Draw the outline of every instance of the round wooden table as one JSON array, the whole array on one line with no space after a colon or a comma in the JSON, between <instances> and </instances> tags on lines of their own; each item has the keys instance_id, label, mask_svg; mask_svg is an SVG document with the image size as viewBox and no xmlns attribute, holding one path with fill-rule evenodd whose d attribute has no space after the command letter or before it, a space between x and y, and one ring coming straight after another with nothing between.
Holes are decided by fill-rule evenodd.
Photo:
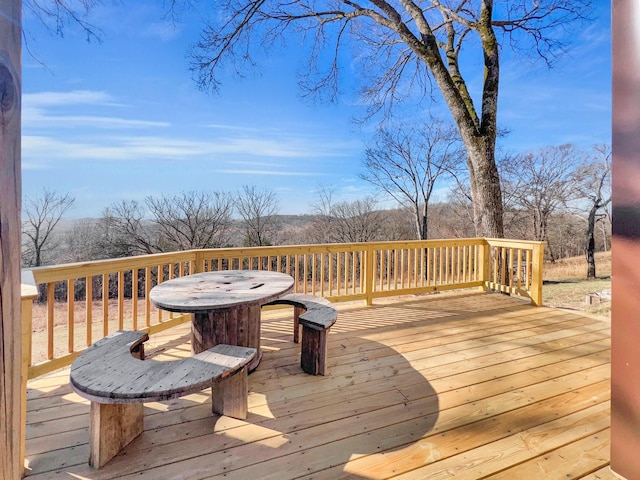
<instances>
[{"instance_id":1,"label":"round wooden table","mask_svg":"<svg viewBox=\"0 0 640 480\"><path fill-rule=\"evenodd\" d=\"M249 270L229 270L195 274L169 280L152 288L149 297L152 304L164 310L192 314L192 353L197 354L218 344L228 344L256 348L257 354L248 366L249 370L254 370L258 365L262 356L260 348L260 314L262 305L292 291L295 282L291 276L277 272Z\"/></svg>"}]
</instances>

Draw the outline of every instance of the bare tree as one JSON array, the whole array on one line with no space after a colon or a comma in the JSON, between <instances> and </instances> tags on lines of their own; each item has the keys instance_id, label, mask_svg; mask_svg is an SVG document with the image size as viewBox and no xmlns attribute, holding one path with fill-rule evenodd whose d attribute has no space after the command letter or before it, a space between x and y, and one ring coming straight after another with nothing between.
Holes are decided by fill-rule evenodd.
<instances>
[{"instance_id":1,"label":"bare tree","mask_svg":"<svg viewBox=\"0 0 640 480\"><path fill-rule=\"evenodd\" d=\"M105 251L105 255L109 258L116 256L124 257L136 255L158 253L162 251L158 241L157 235L154 234L152 226L146 217L145 207L138 202L123 200L104 209L102 219L102 223L104 227L103 235Z\"/></svg>"},{"instance_id":2,"label":"bare tree","mask_svg":"<svg viewBox=\"0 0 640 480\"><path fill-rule=\"evenodd\" d=\"M67 230L63 236L63 246L61 254L54 260L56 264L78 262L105 258L100 239L102 229L101 226L101 219L89 218L75 220L70 229Z\"/></svg>"},{"instance_id":3,"label":"bare tree","mask_svg":"<svg viewBox=\"0 0 640 480\"><path fill-rule=\"evenodd\" d=\"M385 212L376 209L377 202L373 196L353 201L333 202L333 196L334 192L332 188L321 187L318 192L318 200L311 206L316 216L313 227L315 241L319 243L341 243L366 242L380 240L385 227Z\"/></svg>"},{"instance_id":4,"label":"bare tree","mask_svg":"<svg viewBox=\"0 0 640 480\"><path fill-rule=\"evenodd\" d=\"M103 214L105 247L118 256L126 256L192 249L221 247L228 243L232 221L232 201L230 196L219 192L202 193L198 192L186 192L174 196L148 197L144 200L146 207L135 201L123 201L106 208Z\"/></svg>"},{"instance_id":5,"label":"bare tree","mask_svg":"<svg viewBox=\"0 0 640 480\"><path fill-rule=\"evenodd\" d=\"M416 239L428 239L428 209L432 194L438 180L442 179L461 163L464 159L459 137L455 128L435 120L418 128L406 123L398 125L395 129L382 128L378 130L375 141L375 145L366 149L364 164L365 172L359 176L394 198L400 205L411 210L414 216Z\"/></svg>"},{"instance_id":6,"label":"bare tree","mask_svg":"<svg viewBox=\"0 0 640 480\"><path fill-rule=\"evenodd\" d=\"M587 279L596 279L595 248L595 228L599 215L605 218L606 212L599 214L611 201L611 148L607 145L599 145L594 147L595 157L592 161L578 168L575 173L575 179L579 194L584 199L588 201L588 208L585 251L587 263Z\"/></svg>"},{"instance_id":7,"label":"bare tree","mask_svg":"<svg viewBox=\"0 0 640 480\"><path fill-rule=\"evenodd\" d=\"M379 240L386 241L393 241L410 240L415 238L415 233L414 218L413 212L405 208L396 208L398 209L384 210L384 223L381 231L379 235Z\"/></svg>"},{"instance_id":8,"label":"bare tree","mask_svg":"<svg viewBox=\"0 0 640 480\"><path fill-rule=\"evenodd\" d=\"M275 192L265 189L259 189L254 186L244 186L235 194L235 206L242 219L244 234L244 246L263 246L278 244L278 238L281 227L277 217L278 211L278 199Z\"/></svg>"},{"instance_id":9,"label":"bare tree","mask_svg":"<svg viewBox=\"0 0 640 480\"><path fill-rule=\"evenodd\" d=\"M65 213L73 206L75 199L68 194L60 194L44 188L43 194L35 198L25 197L24 210L27 219L23 221L22 233L25 240L22 255L24 264L31 267L37 267L45 264L45 255L57 246L57 241L55 237L55 230Z\"/></svg>"},{"instance_id":10,"label":"bare tree","mask_svg":"<svg viewBox=\"0 0 640 480\"><path fill-rule=\"evenodd\" d=\"M414 102L416 93L427 97L435 84L445 101L466 147L475 223L479 232L485 236L502 237L504 232L501 188L495 157L501 48L509 46L522 52L528 50L548 62L552 61L563 38L558 36L570 22L583 18L592 0L516 0L494 4L494 0L433 0L415 4L412 0L397 2L382 0L321 0L310 2L303 0L239 0L223 2L215 21L205 28L191 58L202 88L220 88L218 73L225 61L230 61L239 73L256 64L255 53L262 54L266 46L280 44L297 35L304 39L311 37L308 68L302 79L302 86L310 93L327 93L332 100L337 97L341 64L361 65L362 94L372 115L380 111L389 112L397 102L409 98ZM343 47L358 49L354 62L342 62ZM482 85L470 89L466 81L471 78L481 79ZM460 60L463 53L471 61L464 74ZM479 92L474 100L471 90ZM475 63L480 71L469 66Z\"/></svg>"},{"instance_id":11,"label":"bare tree","mask_svg":"<svg viewBox=\"0 0 640 480\"><path fill-rule=\"evenodd\" d=\"M575 173L577 169L584 161L584 153L572 145L564 145L543 148L539 152L522 154L508 159L501 165L501 174L503 178L503 187L514 206L520 213L528 216L530 222L533 239L539 241L548 241L548 224L551 216L567 206L569 202L578 196L575 180ZM556 259L550 244L548 250L552 259Z\"/></svg>"},{"instance_id":12,"label":"bare tree","mask_svg":"<svg viewBox=\"0 0 640 480\"><path fill-rule=\"evenodd\" d=\"M479 233L476 228L474 221L474 210L468 177L464 175L458 175L454 176L455 182L452 182L449 189L447 203L450 207L450 213L452 226L448 230L456 234L441 236L441 238L447 238L450 236L461 238L468 237L477 237Z\"/></svg>"},{"instance_id":13,"label":"bare tree","mask_svg":"<svg viewBox=\"0 0 640 480\"><path fill-rule=\"evenodd\" d=\"M570 210L564 210L556 214L551 217L547 228L548 234L548 242L545 250L551 250L555 259L578 256L584 253L584 243L585 219L582 213L578 216Z\"/></svg>"},{"instance_id":14,"label":"bare tree","mask_svg":"<svg viewBox=\"0 0 640 480\"><path fill-rule=\"evenodd\" d=\"M185 192L175 196L147 197L145 201L158 234L159 242L159 247L162 251L183 250L203 248L214 248L226 245L229 240L229 236L232 220L233 201L229 195L219 192Z\"/></svg>"}]
</instances>

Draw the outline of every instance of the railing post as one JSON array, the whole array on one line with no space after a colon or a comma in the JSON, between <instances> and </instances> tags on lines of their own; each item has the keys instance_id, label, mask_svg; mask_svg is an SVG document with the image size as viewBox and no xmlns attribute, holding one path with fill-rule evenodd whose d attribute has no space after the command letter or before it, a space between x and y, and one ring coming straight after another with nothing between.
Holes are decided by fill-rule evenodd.
<instances>
[{"instance_id":1,"label":"railing post","mask_svg":"<svg viewBox=\"0 0 640 480\"><path fill-rule=\"evenodd\" d=\"M365 254L365 296L366 294L365 301L367 306L371 306L373 302L373 270L375 251L371 245L366 245Z\"/></svg>"},{"instance_id":2,"label":"railing post","mask_svg":"<svg viewBox=\"0 0 640 480\"><path fill-rule=\"evenodd\" d=\"M20 409L21 413L21 423L22 425L20 443L20 461L23 469L26 449L26 427L27 405L27 384L32 355L32 309L33 301L38 298L38 292L33 275L31 271L23 271L21 275L21 322L22 338L21 381Z\"/></svg>"},{"instance_id":3,"label":"railing post","mask_svg":"<svg viewBox=\"0 0 640 480\"><path fill-rule=\"evenodd\" d=\"M479 250L479 254L478 263L476 267L480 273L480 281L484 283L479 287L483 291L487 291L489 286L490 278L490 261L491 257L490 252L490 245L488 241L483 238L482 240L481 247Z\"/></svg>"},{"instance_id":4,"label":"railing post","mask_svg":"<svg viewBox=\"0 0 640 480\"><path fill-rule=\"evenodd\" d=\"M542 306L543 302L542 294L543 280L544 247L546 243L542 242L533 244L532 261L532 274L531 297L531 304L538 306Z\"/></svg>"},{"instance_id":5,"label":"railing post","mask_svg":"<svg viewBox=\"0 0 640 480\"><path fill-rule=\"evenodd\" d=\"M195 250L195 272L191 272L194 273L203 273L205 270L205 259L204 252L201 250Z\"/></svg>"}]
</instances>

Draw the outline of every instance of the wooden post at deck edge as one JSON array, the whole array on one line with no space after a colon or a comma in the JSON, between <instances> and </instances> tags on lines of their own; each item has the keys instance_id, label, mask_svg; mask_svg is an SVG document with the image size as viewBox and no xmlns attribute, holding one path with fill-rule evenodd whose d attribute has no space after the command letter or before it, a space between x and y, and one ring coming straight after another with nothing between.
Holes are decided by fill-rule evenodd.
<instances>
[{"instance_id":1,"label":"wooden post at deck edge","mask_svg":"<svg viewBox=\"0 0 640 480\"><path fill-rule=\"evenodd\" d=\"M21 464L24 465L26 449L26 428L27 406L27 383L29 376L29 368L31 364L32 352L32 310L33 302L38 296L38 290L33 275L31 271L23 271L21 275L21 297L22 349L22 368L21 391L21 399L20 403L21 411L21 424L23 427L21 432L20 453Z\"/></svg>"},{"instance_id":2,"label":"wooden post at deck edge","mask_svg":"<svg viewBox=\"0 0 640 480\"><path fill-rule=\"evenodd\" d=\"M531 303L536 306L543 306L543 278L544 254L545 242L541 242L533 245L532 260L531 299Z\"/></svg>"},{"instance_id":3,"label":"wooden post at deck edge","mask_svg":"<svg viewBox=\"0 0 640 480\"><path fill-rule=\"evenodd\" d=\"M611 362L611 468L616 475L630 480L640 478L640 464L638 457L640 446L640 288L638 280L638 266L640 262L640 30L638 26L640 15L640 4L635 0L614 0L612 4L613 98L612 124L613 156L612 168L613 186L612 269Z\"/></svg>"},{"instance_id":4,"label":"wooden post at deck edge","mask_svg":"<svg viewBox=\"0 0 640 480\"><path fill-rule=\"evenodd\" d=\"M23 475L24 461L21 457L21 440L24 428L21 417L22 370L20 264L20 244L21 170L20 151L21 117L21 14L22 2L18 0L0 0L0 232L0 443L0 480L17 480Z\"/></svg>"},{"instance_id":5,"label":"wooden post at deck edge","mask_svg":"<svg viewBox=\"0 0 640 480\"><path fill-rule=\"evenodd\" d=\"M365 251L366 258L365 256L365 303L367 306L371 306L373 302L373 288L374 282L373 273L375 250L368 244Z\"/></svg>"}]
</instances>

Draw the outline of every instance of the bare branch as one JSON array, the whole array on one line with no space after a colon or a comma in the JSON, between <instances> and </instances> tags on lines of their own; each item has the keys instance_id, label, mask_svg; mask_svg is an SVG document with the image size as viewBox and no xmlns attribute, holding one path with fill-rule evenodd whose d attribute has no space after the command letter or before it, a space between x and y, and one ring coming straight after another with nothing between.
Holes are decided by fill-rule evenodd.
<instances>
[{"instance_id":1,"label":"bare branch","mask_svg":"<svg viewBox=\"0 0 640 480\"><path fill-rule=\"evenodd\" d=\"M94 9L101 4L101 0L24 0L23 4L23 8L35 16L44 26L57 35L63 37L65 30L71 26L76 25L80 27L84 33L87 41L94 40L100 42L102 39L102 30L96 25L87 20L89 13Z\"/></svg>"},{"instance_id":2,"label":"bare branch","mask_svg":"<svg viewBox=\"0 0 640 480\"><path fill-rule=\"evenodd\" d=\"M416 239L428 239L428 210L432 194L437 182L448 175L462 163L464 157L459 137L454 127L436 119L418 127L403 123L392 129L378 129L375 145L366 149L364 164L365 172L359 176L393 198L402 206L411 210L415 223Z\"/></svg>"}]
</instances>

